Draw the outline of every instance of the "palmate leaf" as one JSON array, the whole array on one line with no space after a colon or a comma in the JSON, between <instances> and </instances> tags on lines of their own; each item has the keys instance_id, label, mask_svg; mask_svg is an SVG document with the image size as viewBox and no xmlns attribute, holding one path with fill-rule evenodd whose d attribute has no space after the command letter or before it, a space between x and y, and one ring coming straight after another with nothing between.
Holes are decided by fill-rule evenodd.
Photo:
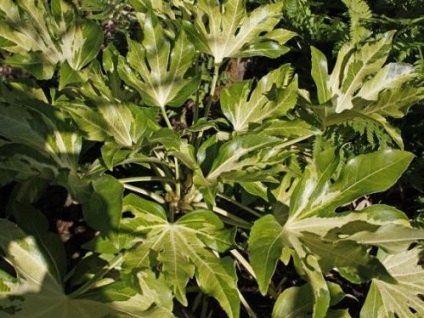
<instances>
[{"instance_id":1,"label":"palmate leaf","mask_svg":"<svg viewBox=\"0 0 424 318\"><path fill-rule=\"evenodd\" d=\"M50 79L53 75L56 65L66 61L73 70L79 70L92 60L97 54L103 41L103 33L100 27L95 22L88 20L80 20L71 5L62 0L53 0L49 5L46 1L0 0L0 9L5 18L0 24L0 38L7 40L2 48L15 54L5 60L5 63L21 67L39 79Z\"/></svg>"},{"instance_id":2,"label":"palmate leaf","mask_svg":"<svg viewBox=\"0 0 424 318\"><path fill-rule=\"evenodd\" d=\"M330 75L327 74L327 61L324 55L317 48L312 48L312 76L317 87L318 91L318 100L321 105L332 99L332 104L336 113L340 113L345 110L354 109L359 110L363 108L364 100L382 102L379 97L380 93L389 90L401 93L403 88L409 83L416 78L417 74L411 65L403 63L389 63L383 67L390 51L393 36L393 32L388 32L379 39L373 42L371 42L356 50L353 45L348 43L341 48L338 55L335 67ZM419 89L416 89L414 96L419 93ZM411 104L415 100L409 100Z\"/></svg>"},{"instance_id":3,"label":"palmate leaf","mask_svg":"<svg viewBox=\"0 0 424 318\"><path fill-rule=\"evenodd\" d=\"M385 191L396 182L399 177L405 170L413 158L413 154L398 150L381 150L373 153L358 156L348 161L340 173L340 177L338 181L332 184L329 179L333 173L336 166L333 161L327 160L322 163L321 172L316 173L312 168L307 170L300 186L297 188L296 197L291 204L289 214L291 219L298 220L316 215L332 215L333 211L338 207L347 204L360 197L367 194ZM328 154L328 159L333 158Z\"/></svg>"},{"instance_id":4,"label":"palmate leaf","mask_svg":"<svg viewBox=\"0 0 424 318\"><path fill-rule=\"evenodd\" d=\"M216 298L229 317L239 317L239 299L236 284L236 276L233 263L229 258L219 258L211 251L210 247L220 250L227 248L232 244L232 232L224 229L223 224L215 214L209 211L194 211L185 215L172 224L167 221L165 213L161 207L148 201L134 196L127 198L126 210L140 217L136 219L138 223L137 230L145 235L143 243L128 252L123 267L133 271L142 271L147 268L160 265L161 273L172 288L174 295L183 305L187 305L186 292L186 286L190 278L194 275L201 289L206 293Z\"/></svg>"},{"instance_id":5,"label":"palmate leaf","mask_svg":"<svg viewBox=\"0 0 424 318\"><path fill-rule=\"evenodd\" d=\"M49 265L43 253L33 237L27 235L23 232L13 223L4 219L0 219L0 247L4 252L6 258L14 268L18 276L17 280L0 278L1 285L0 298L0 312L2 317L24 317L31 318L54 317L62 317L66 318L77 317L89 318L94 317L138 317L142 316L144 310L150 313L149 307L153 304L150 300L136 294L135 290L118 283L99 288L96 292L103 297L101 302L95 301L94 291L86 297L74 298L64 293L62 285L49 270ZM146 314L146 317L162 317L166 310L162 310L162 316L159 314L150 316ZM151 309L159 309L154 307Z\"/></svg>"},{"instance_id":6,"label":"palmate leaf","mask_svg":"<svg viewBox=\"0 0 424 318\"><path fill-rule=\"evenodd\" d=\"M148 12L143 22L140 20L144 33L142 43L135 41L129 39L129 51L126 59L120 56L118 69L120 77L124 80L126 84L136 89L140 94L145 104L163 108L167 105L177 107L182 105L185 101L197 88L199 84L199 78L195 77L190 77L187 73L193 62L195 51L194 47L183 30L178 34L174 40L168 38L158 19L152 12Z\"/></svg>"},{"instance_id":7,"label":"palmate leaf","mask_svg":"<svg viewBox=\"0 0 424 318\"><path fill-rule=\"evenodd\" d=\"M354 52L352 56L348 58L344 67L343 72L342 83L339 82L339 74L333 72L330 77L329 82L330 87L332 88L333 94L338 95L336 98L336 112L339 113L346 109L352 109L353 105L351 100L354 94L362 85L366 77L375 74L384 64L387 58L391 48L391 44L394 32L388 32L382 36L382 38L374 43L371 42L366 44L358 51ZM337 58L347 58L344 56L340 56Z\"/></svg>"},{"instance_id":8,"label":"palmate leaf","mask_svg":"<svg viewBox=\"0 0 424 318\"><path fill-rule=\"evenodd\" d=\"M19 104L4 104L0 105L0 136L9 140L14 143L25 145L37 151L41 155L53 161L58 167L76 170L79 155L81 148L81 139L69 123L62 114L51 106L35 100L28 100L26 101L20 101Z\"/></svg>"},{"instance_id":9,"label":"palmate leaf","mask_svg":"<svg viewBox=\"0 0 424 318\"><path fill-rule=\"evenodd\" d=\"M387 254L380 250L377 256L385 266L391 275L396 279L396 283L390 283L373 278L368 294L361 312L360 317L418 317L424 315L424 303L422 297L424 293L424 270L421 263L423 252L420 247L416 247L410 250L405 250L397 254Z\"/></svg>"},{"instance_id":10,"label":"palmate leaf","mask_svg":"<svg viewBox=\"0 0 424 318\"><path fill-rule=\"evenodd\" d=\"M230 87L223 90L220 97L222 112L233 125L235 131L246 131L250 124L256 123L261 124L264 119L286 115L288 111L295 106L297 99L297 80L292 78L292 69L287 65L283 65L262 78L257 84L252 93L251 91L252 81L245 81L231 85Z\"/></svg>"},{"instance_id":11,"label":"palmate leaf","mask_svg":"<svg viewBox=\"0 0 424 318\"><path fill-rule=\"evenodd\" d=\"M210 54L214 57L215 64L221 64L225 58L234 57L263 56L274 58L279 56L287 52L288 48L282 45L295 36L295 33L282 29L277 29L273 30L281 18L282 2L260 6L248 15L243 0L238 0L226 1L222 4L213 0L200 0L197 4L197 14L194 25L187 22L184 23L184 27L197 49L202 52Z\"/></svg>"},{"instance_id":12,"label":"palmate leaf","mask_svg":"<svg viewBox=\"0 0 424 318\"><path fill-rule=\"evenodd\" d=\"M239 171L251 166L259 165L260 163L267 164L266 157L272 161L272 155L279 155L278 151L273 151L272 147L283 143L280 139L262 134L247 134L249 135L237 136L220 147L218 154L214 161L212 166L206 178L211 183L216 182L220 176L233 171ZM268 150L268 152L263 153L259 152L262 150Z\"/></svg>"},{"instance_id":13,"label":"palmate leaf","mask_svg":"<svg viewBox=\"0 0 424 318\"><path fill-rule=\"evenodd\" d=\"M265 294L284 247L292 250L296 265L305 274L313 289L314 301L313 317L325 317L330 300L329 292L322 274L336 267L344 277L356 283L364 282L376 277L383 281L393 281L393 279L378 259L368 254L368 245L383 246L389 249L398 247L400 242L404 244L411 243L424 234L410 228L408 221L404 214L396 209L385 206L375 206L361 212L334 213L336 208L346 204L365 194L385 190L395 182L407 167L412 159L412 154L397 150L379 151L351 159L343 168L338 179L333 180L338 161L332 150L327 150L317 157L305 170L304 177L300 180L291 196L288 217L281 225L273 215L264 216L254 223L249 240L249 255L252 266L256 274L261 293ZM397 224L402 233L399 237L388 240L384 234L386 230L393 229L393 224ZM381 231L381 235L373 240L372 234L377 231ZM373 170L366 169L370 162L372 162Z\"/></svg>"},{"instance_id":14,"label":"palmate leaf","mask_svg":"<svg viewBox=\"0 0 424 318\"><path fill-rule=\"evenodd\" d=\"M117 72L118 64L118 54L116 50L112 45L103 51L103 61L102 66L95 60L84 73L85 80L77 86L69 87L80 98L71 102L69 101L59 102L58 106L67 111L84 134L86 139L101 142L107 141L110 146L114 145L117 150L120 148L136 148L135 145L139 143L142 139L160 127L156 122L156 110L149 108L143 108L133 104L130 100L130 93L122 88L122 82L118 76ZM112 169L112 165L108 165L108 169Z\"/></svg>"},{"instance_id":15,"label":"palmate leaf","mask_svg":"<svg viewBox=\"0 0 424 318\"><path fill-rule=\"evenodd\" d=\"M391 48L393 32L388 32L375 41L370 41L364 46L357 48L351 43L345 44L339 51L336 63L331 74L328 74L326 57L317 49L312 47L312 76L317 87L318 102L322 107L312 107L311 109L318 114L324 128L333 125L343 124L357 118L364 118L382 126L389 136L402 148L403 144L399 132L386 121L385 117L401 118L405 115L410 107L424 98L424 88L417 86L414 82L419 75L412 65L404 63L391 63L384 65Z\"/></svg>"},{"instance_id":16,"label":"palmate leaf","mask_svg":"<svg viewBox=\"0 0 424 318\"><path fill-rule=\"evenodd\" d=\"M0 185L5 185L12 181L24 181L30 178L35 177L46 180L52 180L59 174L59 170L54 161L47 158L35 150L27 146L20 144L6 143L0 147L0 175L1 173L0 181Z\"/></svg>"}]
</instances>

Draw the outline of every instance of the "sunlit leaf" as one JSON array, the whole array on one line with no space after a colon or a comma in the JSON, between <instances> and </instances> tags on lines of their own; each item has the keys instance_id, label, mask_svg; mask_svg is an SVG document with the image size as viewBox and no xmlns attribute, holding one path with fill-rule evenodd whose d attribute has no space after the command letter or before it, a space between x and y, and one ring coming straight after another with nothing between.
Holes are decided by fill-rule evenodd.
<instances>
[{"instance_id":1,"label":"sunlit leaf","mask_svg":"<svg viewBox=\"0 0 424 318\"><path fill-rule=\"evenodd\" d=\"M424 315L424 303L422 297L424 293L424 270L420 263L422 259L422 248L416 247L410 250L405 250L397 254L387 254L382 251L379 251L378 257L386 267L390 274L396 279L396 283L390 283L377 279L373 279L364 305L361 311L361 317L416 317Z\"/></svg>"},{"instance_id":2,"label":"sunlit leaf","mask_svg":"<svg viewBox=\"0 0 424 318\"><path fill-rule=\"evenodd\" d=\"M233 125L235 131L245 131L249 128L249 124L259 123L268 118L274 118L279 116L286 115L289 110L295 106L297 98L297 80L292 78L292 69L287 65L282 65L281 67L271 72L260 80L253 91L251 92L252 81L247 81L234 84L221 92L221 106L224 114Z\"/></svg>"},{"instance_id":3,"label":"sunlit leaf","mask_svg":"<svg viewBox=\"0 0 424 318\"><path fill-rule=\"evenodd\" d=\"M120 57L118 69L121 77L128 85L135 88L141 95L145 104L163 108L168 105L171 106L181 106L185 101L197 88L199 84L198 78L186 74L192 65L195 52L195 50L184 31L181 31L174 40L167 38L165 32L157 18L153 13L149 12L146 17L143 26L144 37L141 43L129 39L129 50L127 59Z\"/></svg>"},{"instance_id":4,"label":"sunlit leaf","mask_svg":"<svg viewBox=\"0 0 424 318\"><path fill-rule=\"evenodd\" d=\"M2 317L26 317L30 318L57 317L71 318L76 316L85 318L94 317L106 317L110 315L117 317L139 317L144 313L142 304L144 300L144 310L148 309L152 303L146 303L141 295L136 296L134 291L122 298L123 293L113 293L111 287L105 287L105 293L100 293L109 300L105 302L97 302L84 297L73 298L63 292L62 283L56 280L54 276L49 272L49 268L44 255L33 237L27 235L11 222L0 218L0 247L4 251L6 259L11 263L18 276L17 281L3 280L2 284L7 286L0 294L0 311Z\"/></svg>"},{"instance_id":5,"label":"sunlit leaf","mask_svg":"<svg viewBox=\"0 0 424 318\"><path fill-rule=\"evenodd\" d=\"M8 58L6 63L21 67L39 79L50 79L53 75L56 65L66 61L73 70L79 70L94 58L97 54L103 41L103 33L99 25L92 21L79 19L71 5L61 0L55 0L50 3L42 1L21 1L1 0L0 8L6 19L0 23L0 37L8 40L10 44L2 48L15 54Z\"/></svg>"},{"instance_id":6,"label":"sunlit leaf","mask_svg":"<svg viewBox=\"0 0 424 318\"><path fill-rule=\"evenodd\" d=\"M225 58L234 57L243 57L259 55L271 57L277 57L287 52L287 48L282 45L296 34L287 30L279 29L272 32L275 27L281 18L282 2L261 6L247 14L243 0L239 0L227 1L222 4L212 0L200 0L197 5L198 10L196 19L194 25L187 22L184 26L191 39L198 50L212 55L216 64L222 63Z\"/></svg>"},{"instance_id":7,"label":"sunlit leaf","mask_svg":"<svg viewBox=\"0 0 424 318\"><path fill-rule=\"evenodd\" d=\"M200 288L206 293L216 298L229 317L239 317L239 304L234 267L230 259L217 257L207 246L222 248L223 244L229 246L229 235L222 235L225 230L222 223L215 214L209 211L194 211L187 214L174 223L169 223L160 207L152 203L147 206L143 204L145 200L133 198L127 209L139 216L137 230L146 235L143 243L128 253L124 264L124 268L141 270L151 267L153 261L161 264L161 272L172 287L175 296L182 304L187 305L186 292L186 286L189 279L195 276Z\"/></svg>"},{"instance_id":8,"label":"sunlit leaf","mask_svg":"<svg viewBox=\"0 0 424 318\"><path fill-rule=\"evenodd\" d=\"M34 100L31 100L24 106L12 104L0 105L0 135L15 143L23 144L37 151L42 155L55 162L60 167L72 169L76 169L78 158L81 148L81 138L62 114L51 106Z\"/></svg>"}]
</instances>

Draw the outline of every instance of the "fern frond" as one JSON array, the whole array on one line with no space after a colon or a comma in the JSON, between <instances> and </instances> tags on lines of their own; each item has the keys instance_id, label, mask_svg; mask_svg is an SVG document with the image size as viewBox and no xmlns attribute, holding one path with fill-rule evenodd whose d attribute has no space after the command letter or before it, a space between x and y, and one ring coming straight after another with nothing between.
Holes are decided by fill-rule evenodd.
<instances>
[{"instance_id":1,"label":"fern frond","mask_svg":"<svg viewBox=\"0 0 424 318\"><path fill-rule=\"evenodd\" d=\"M324 135L325 139L331 144L335 146L343 146L353 153L358 154L374 151L380 148L393 147L396 143L385 129L381 125L370 119L362 118L356 118L340 125L329 127Z\"/></svg>"},{"instance_id":2,"label":"fern frond","mask_svg":"<svg viewBox=\"0 0 424 318\"><path fill-rule=\"evenodd\" d=\"M358 43L370 36L372 32L364 26L364 21L372 17L372 13L366 1L362 0L343 0L343 2L347 7L350 20L350 40L354 43Z\"/></svg>"}]
</instances>

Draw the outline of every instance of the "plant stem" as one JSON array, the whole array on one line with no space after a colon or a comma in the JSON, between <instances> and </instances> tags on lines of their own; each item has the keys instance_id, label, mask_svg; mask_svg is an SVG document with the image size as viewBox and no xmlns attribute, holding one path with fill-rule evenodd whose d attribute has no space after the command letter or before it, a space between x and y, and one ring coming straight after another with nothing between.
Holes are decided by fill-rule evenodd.
<instances>
[{"instance_id":1,"label":"plant stem","mask_svg":"<svg viewBox=\"0 0 424 318\"><path fill-rule=\"evenodd\" d=\"M249 229L250 229L252 225L248 222L243 219L236 216L221 208L215 206L211 209L215 212L232 221L231 224L242 228ZM208 209L208 207L206 203L201 202L193 204L194 207Z\"/></svg>"},{"instance_id":2,"label":"plant stem","mask_svg":"<svg viewBox=\"0 0 424 318\"><path fill-rule=\"evenodd\" d=\"M222 194L218 194L217 196L226 200L230 202L238 207L255 216L261 218L263 215L253 209L246 206L233 199Z\"/></svg>"},{"instance_id":3,"label":"plant stem","mask_svg":"<svg viewBox=\"0 0 424 318\"><path fill-rule=\"evenodd\" d=\"M215 93L219 75L219 69L221 64L214 64L214 70L213 75L210 92L209 93L209 98L205 107L205 109L203 117L206 119L208 118ZM197 151L200 145L203 135L203 131L201 131L197 137L195 143L195 149L197 153Z\"/></svg>"},{"instance_id":4,"label":"plant stem","mask_svg":"<svg viewBox=\"0 0 424 318\"><path fill-rule=\"evenodd\" d=\"M175 185L176 189L175 191L178 196L179 199L181 195L181 191L180 174L180 170L178 158L174 157L175 171Z\"/></svg>"},{"instance_id":5,"label":"plant stem","mask_svg":"<svg viewBox=\"0 0 424 318\"><path fill-rule=\"evenodd\" d=\"M192 125L196 123L199 117L199 109L200 93L200 89L197 89L196 94L196 98L195 102L193 106L193 116ZM201 78L200 71L200 53L197 53L197 58L196 60L197 62L195 66L195 74Z\"/></svg>"},{"instance_id":6,"label":"plant stem","mask_svg":"<svg viewBox=\"0 0 424 318\"><path fill-rule=\"evenodd\" d=\"M256 276L253 270L253 269L247 260L242 256L238 250L234 249L233 248L230 252L240 263L248 272L252 277L256 279Z\"/></svg>"},{"instance_id":7,"label":"plant stem","mask_svg":"<svg viewBox=\"0 0 424 318\"><path fill-rule=\"evenodd\" d=\"M159 107L161 108L161 112L166 123L168 128L172 130L173 130L172 124L171 123L166 112L166 109L164 105L163 107Z\"/></svg>"},{"instance_id":8,"label":"plant stem","mask_svg":"<svg viewBox=\"0 0 424 318\"><path fill-rule=\"evenodd\" d=\"M144 182L158 181L167 182L173 182L175 181L170 178L155 176L141 176L143 177L139 177L123 178L118 180L122 183Z\"/></svg>"},{"instance_id":9,"label":"plant stem","mask_svg":"<svg viewBox=\"0 0 424 318\"><path fill-rule=\"evenodd\" d=\"M137 187L127 184L123 184L124 188L132 191L149 197L157 202L161 204L165 204L165 200L160 196L150 191Z\"/></svg>"},{"instance_id":10,"label":"plant stem","mask_svg":"<svg viewBox=\"0 0 424 318\"><path fill-rule=\"evenodd\" d=\"M214 64L214 71L212 80L210 93L209 95L209 99L206 105L203 117L207 119L209 115L215 92L218 79L219 75L219 69L221 64Z\"/></svg>"},{"instance_id":11,"label":"plant stem","mask_svg":"<svg viewBox=\"0 0 424 318\"><path fill-rule=\"evenodd\" d=\"M88 281L79 288L70 294L69 296L73 298L77 298L77 297L82 295L86 292L93 288L98 282L104 276L111 270L116 267L119 263L121 263L124 258L124 254L120 254L116 256L108 263L108 265L107 266L103 268L98 272Z\"/></svg>"},{"instance_id":12,"label":"plant stem","mask_svg":"<svg viewBox=\"0 0 424 318\"><path fill-rule=\"evenodd\" d=\"M254 312L251 308L242 294L239 290L237 290L239 295L240 300L243 306L247 312L249 316L253 318L257 318L256 314Z\"/></svg>"}]
</instances>

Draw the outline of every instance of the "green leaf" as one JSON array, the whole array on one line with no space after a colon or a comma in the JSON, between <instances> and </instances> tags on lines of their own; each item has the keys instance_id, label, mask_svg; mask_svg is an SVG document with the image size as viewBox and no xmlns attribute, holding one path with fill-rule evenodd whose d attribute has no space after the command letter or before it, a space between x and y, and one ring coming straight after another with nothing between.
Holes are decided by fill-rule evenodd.
<instances>
[{"instance_id":1,"label":"green leaf","mask_svg":"<svg viewBox=\"0 0 424 318\"><path fill-rule=\"evenodd\" d=\"M184 23L184 28L199 51L210 54L214 57L215 64L221 64L225 58L234 57L244 57L258 55L273 57L279 56L287 51L283 44L292 37L295 36L293 32L282 30L278 33L269 34L278 23L281 18L281 11L283 3L279 2L274 4L264 5L260 6L251 13L247 14L244 1L240 0L227 1L222 4L212 0L200 0L197 5L198 10L194 25L187 22Z\"/></svg>"},{"instance_id":2,"label":"green leaf","mask_svg":"<svg viewBox=\"0 0 424 318\"><path fill-rule=\"evenodd\" d=\"M147 206L141 201L132 199L131 204L128 208L139 215L137 229L146 235L142 244L129 251L123 266L132 271L139 271L152 266L152 262L159 262L162 268L161 273L172 287L174 295L183 305L187 305L186 292L186 286L190 278L195 274L198 284L203 291L217 299L229 317L239 317L239 300L237 291L235 270L231 260L227 258L220 259L206 246L211 244L215 247L232 244L224 241L229 239L228 234L223 234L223 224L211 211L195 211L189 213L174 223L168 223L161 207L152 203Z\"/></svg>"},{"instance_id":3,"label":"green leaf","mask_svg":"<svg viewBox=\"0 0 424 318\"><path fill-rule=\"evenodd\" d=\"M260 131L270 136L281 137L296 137L318 135L322 132L317 128L300 119L290 120L283 120L275 119L267 121L260 127Z\"/></svg>"},{"instance_id":4,"label":"green leaf","mask_svg":"<svg viewBox=\"0 0 424 318\"><path fill-rule=\"evenodd\" d=\"M58 167L76 170L79 155L81 148L81 138L72 127L62 114L51 106L35 100L30 100L23 106L14 104L10 105L0 105L0 135L15 143L19 143L34 149L47 158L55 162Z\"/></svg>"},{"instance_id":5,"label":"green leaf","mask_svg":"<svg viewBox=\"0 0 424 318\"><path fill-rule=\"evenodd\" d=\"M65 61L61 66L59 73L59 90L61 90L67 85L71 83L79 82L83 81L83 77L80 72L77 71L71 68L69 64Z\"/></svg>"},{"instance_id":6,"label":"green leaf","mask_svg":"<svg viewBox=\"0 0 424 318\"><path fill-rule=\"evenodd\" d=\"M131 134L131 127L133 119L132 114L130 110L125 104L119 103L113 103L109 104L98 105L98 110L101 116L105 119L106 127L108 134L112 136L118 144L125 146L131 146L133 142Z\"/></svg>"},{"instance_id":7,"label":"green leaf","mask_svg":"<svg viewBox=\"0 0 424 318\"><path fill-rule=\"evenodd\" d=\"M168 39L163 28L156 17L152 12L148 12L143 25L144 37L142 43L129 40L129 51L126 59L120 56L118 68L119 74L126 84L136 89L140 94L145 104L163 108L167 105L172 106L181 106L186 100L197 88L199 84L199 79L186 75L193 62L195 51L193 44L188 40L187 36L183 30L178 34L175 40Z\"/></svg>"},{"instance_id":8,"label":"green leaf","mask_svg":"<svg viewBox=\"0 0 424 318\"><path fill-rule=\"evenodd\" d=\"M326 317L329 305L329 291L323 275L333 269L337 269L344 277L355 283L359 283L374 279L378 279L393 283L393 278L377 258L368 253L370 245L381 245L388 249L397 249L399 244L410 243L423 235L410 229L408 219L403 213L393 208L377 204L360 212L335 213L336 208L370 192L383 191L394 184L413 158L412 154L398 150L385 150L355 157L342 167L339 178L335 176L339 162L332 148L319 153L315 153L315 157L306 167L303 178L297 183L296 188L290 197L290 202L282 201L281 205L289 203L289 215L280 217L281 223L272 215L265 216L256 221L252 227L249 242L249 257L257 279L261 293L265 294L279 259L289 260L283 254L284 250L290 249L296 268L311 284L313 299L313 317ZM386 236L393 228L396 223L402 238L387 240ZM274 212L278 216L278 204ZM379 235L372 236L374 232Z\"/></svg>"},{"instance_id":9,"label":"green leaf","mask_svg":"<svg viewBox=\"0 0 424 318\"><path fill-rule=\"evenodd\" d=\"M52 1L50 5L42 1L22 1L14 2L10 0L3 0L0 4L0 8L5 18L0 24L0 36L8 41L8 45L2 48L14 54L6 59L6 63L24 68L38 79L50 79L53 75L56 65L67 62L72 69L79 70L91 61L97 54L103 41L103 33L101 27L91 20L80 20L71 5L61 0Z\"/></svg>"},{"instance_id":10,"label":"green leaf","mask_svg":"<svg viewBox=\"0 0 424 318\"><path fill-rule=\"evenodd\" d=\"M323 104L331 98L331 94L328 85L329 78L328 73L328 67L327 60L324 54L315 47L311 47L312 59L312 77L317 87L318 98L319 104Z\"/></svg>"},{"instance_id":11,"label":"green leaf","mask_svg":"<svg viewBox=\"0 0 424 318\"><path fill-rule=\"evenodd\" d=\"M396 283L390 283L377 279L373 279L368 294L361 312L361 317L418 317L424 315L424 303L422 299L424 292L424 271L420 262L422 258L422 250L419 246L409 250L405 250L397 254L387 254L380 250L378 256L391 275L396 279Z\"/></svg>"},{"instance_id":12,"label":"green leaf","mask_svg":"<svg viewBox=\"0 0 424 318\"><path fill-rule=\"evenodd\" d=\"M306 317L312 312L312 308L314 303L314 299L312 297L312 292L310 284L305 284L299 287L292 287L288 288L281 294L279 296L273 307L272 318L287 317L287 318Z\"/></svg>"},{"instance_id":13,"label":"green leaf","mask_svg":"<svg viewBox=\"0 0 424 318\"><path fill-rule=\"evenodd\" d=\"M287 65L282 65L281 67L271 72L260 80L254 90L251 92L252 81L246 81L234 84L222 91L221 96L221 107L224 114L233 125L235 131L245 131L249 128L249 124L260 123L266 119L286 115L288 111L295 106L297 99L297 79L292 79L292 69Z\"/></svg>"},{"instance_id":14,"label":"green leaf","mask_svg":"<svg viewBox=\"0 0 424 318\"><path fill-rule=\"evenodd\" d=\"M143 293L150 301L155 303L160 306L172 310L173 305L173 301L172 292L168 285L167 281L165 280L164 276L156 277L156 274L152 271L144 270L137 273L138 282Z\"/></svg>"},{"instance_id":15,"label":"green leaf","mask_svg":"<svg viewBox=\"0 0 424 318\"><path fill-rule=\"evenodd\" d=\"M390 50L393 32L388 32L375 41L371 41L359 48L352 43L344 45L339 51L336 63L331 76L327 79L325 69L318 70L318 61L313 62L313 76L318 88L323 85L316 83L326 77L326 86L330 94L327 102L320 100L321 106L311 108L319 117L324 128L329 126L342 124L351 126L355 123L359 123L362 118L381 126L397 145L402 149L403 143L399 131L388 122L385 117L401 118L406 115L410 107L424 98L424 88L417 86L416 79L420 76L413 66L405 63L389 63L383 67ZM322 55L321 60L326 58ZM376 133L370 134L380 136Z\"/></svg>"},{"instance_id":16,"label":"green leaf","mask_svg":"<svg viewBox=\"0 0 424 318\"><path fill-rule=\"evenodd\" d=\"M424 239L424 229L415 229L396 224L390 224L383 227L378 228L375 232L369 231L356 232L347 239L356 241L362 244L377 246L390 253L398 253L407 250L410 245L416 241Z\"/></svg>"},{"instance_id":17,"label":"green leaf","mask_svg":"<svg viewBox=\"0 0 424 318\"><path fill-rule=\"evenodd\" d=\"M339 180L331 185L328 184L324 194L321 187L316 188L317 181L320 180L329 183L329 176L323 177L306 174L302 183L301 182L292 198L292 202L290 212L290 217L297 219L308 217L321 213L328 215L338 207L351 202L360 197L367 194L384 191L394 184L406 169L413 158L413 154L399 150L380 150L373 153L358 156L348 161L341 171ZM310 200L311 196L316 199Z\"/></svg>"},{"instance_id":18,"label":"green leaf","mask_svg":"<svg viewBox=\"0 0 424 318\"><path fill-rule=\"evenodd\" d=\"M373 153L359 156L349 161L343 169L340 176L340 180L332 188L337 195L337 199L333 201L332 206L339 206L348 203L361 196L367 194L385 191L394 184L407 168L415 155L410 153L398 150L382 150Z\"/></svg>"},{"instance_id":19,"label":"green leaf","mask_svg":"<svg viewBox=\"0 0 424 318\"><path fill-rule=\"evenodd\" d=\"M376 114L398 118L405 116L411 106L415 104L424 98L424 88L420 87L419 88L410 86L399 86L394 88L393 88L380 92L378 99L376 102L370 105L363 110L363 114L371 115Z\"/></svg>"},{"instance_id":20,"label":"green leaf","mask_svg":"<svg viewBox=\"0 0 424 318\"><path fill-rule=\"evenodd\" d=\"M59 283L63 278L65 276L66 266L66 258L64 246L58 235L48 231L48 221L44 215L41 212L29 205L20 204L16 201L12 207L14 216L20 228L30 235L34 237L36 243L39 249L43 254L45 263L48 267L50 273Z\"/></svg>"},{"instance_id":21,"label":"green leaf","mask_svg":"<svg viewBox=\"0 0 424 318\"><path fill-rule=\"evenodd\" d=\"M79 128L84 134L86 139L96 141L105 141L108 136L107 124L105 120L99 113L87 106L82 104L75 104L71 105L61 105L62 108L66 110L77 124Z\"/></svg>"},{"instance_id":22,"label":"green leaf","mask_svg":"<svg viewBox=\"0 0 424 318\"><path fill-rule=\"evenodd\" d=\"M313 310L314 300L312 297L312 292L311 285L308 283L298 287L291 287L286 289L278 298L274 305L272 316L273 318L286 317L290 317L294 318L299 317L309 317ZM329 290L331 294L332 305L336 305L345 295L339 285L328 282ZM329 310L325 317L341 317L350 318L349 314L338 313L337 311Z\"/></svg>"},{"instance_id":23,"label":"green leaf","mask_svg":"<svg viewBox=\"0 0 424 318\"><path fill-rule=\"evenodd\" d=\"M48 180L53 180L59 173L57 165L54 161L42 155L37 151L25 145L9 143L11 144L6 144L0 147L0 169L3 175L0 182L6 184L12 181L25 181L32 177Z\"/></svg>"},{"instance_id":24,"label":"green leaf","mask_svg":"<svg viewBox=\"0 0 424 318\"><path fill-rule=\"evenodd\" d=\"M119 232L122 208L122 198L124 189L122 184L110 175L105 175L98 178L92 182L93 191L90 196L87 202L83 202L83 212L85 219L89 225L95 229L100 231L102 235L112 238L115 233Z\"/></svg>"},{"instance_id":25,"label":"green leaf","mask_svg":"<svg viewBox=\"0 0 424 318\"><path fill-rule=\"evenodd\" d=\"M379 94L381 91L390 89L399 88L405 84L416 78L418 74L414 72L414 66L404 63L389 63L379 70L371 80L365 82L365 83L358 92L357 96L366 100L372 100L376 101L380 97Z\"/></svg>"},{"instance_id":26,"label":"green leaf","mask_svg":"<svg viewBox=\"0 0 424 318\"><path fill-rule=\"evenodd\" d=\"M219 177L225 173L233 171L238 171L246 168L249 166L254 166L262 163L266 164L266 159L271 158L274 151L270 148L281 143L280 139L260 134L255 134L253 135L248 135L238 136L234 138L220 147L218 155L215 159L209 173L206 178L210 182L216 182ZM264 156L258 155L258 151L262 150L266 150L266 153L261 154Z\"/></svg>"},{"instance_id":27,"label":"green leaf","mask_svg":"<svg viewBox=\"0 0 424 318\"><path fill-rule=\"evenodd\" d=\"M0 247L4 252L6 258L14 268L18 276L17 281L3 281L2 283L6 285L8 290L6 293L0 293L0 312L2 317L15 317L15 316L32 318L51 317L65 317L63 318L80 317L86 318L93 317L105 317L110 314L114 315L120 311L114 311L113 306L119 307L123 303L113 300L108 304L93 301L86 299L74 299L64 293L61 285L49 271L49 266L46 262L44 254L40 250L38 245L33 237L28 236L11 222L4 219L0 219ZM141 310L133 308L131 312L135 315L141 315Z\"/></svg>"},{"instance_id":28,"label":"green leaf","mask_svg":"<svg viewBox=\"0 0 424 318\"><path fill-rule=\"evenodd\" d=\"M391 44L394 33L393 31L386 33L378 40L373 43L369 42L351 56L345 66L345 71L343 75L343 81L340 87L331 86L337 90L333 90L333 94L338 95L335 102L336 104L336 112L339 113L346 109L353 109L352 99L353 95L361 88L366 77L375 74L384 64L387 58L391 48ZM333 73L330 78L330 83L336 84L339 74ZM338 59L343 57L341 55Z\"/></svg>"},{"instance_id":29,"label":"green leaf","mask_svg":"<svg viewBox=\"0 0 424 318\"><path fill-rule=\"evenodd\" d=\"M290 243L293 247L296 252L295 257L295 264L297 257L300 261L300 265L301 269L306 275L310 283L312 288L312 292L314 300L313 307L313 313L312 317L317 318L325 317L329 307L330 303L330 292L327 285L326 281L323 276L323 273L317 258L316 259L316 255L310 253L309 249L303 244L300 241L297 237L293 235L289 239Z\"/></svg>"},{"instance_id":30,"label":"green leaf","mask_svg":"<svg viewBox=\"0 0 424 318\"><path fill-rule=\"evenodd\" d=\"M255 272L260 291L263 296L267 293L268 287L277 264L277 262L281 255L284 244L285 246L284 238L281 226L272 215L268 215L257 220L251 230L248 243L249 245L249 255L250 261Z\"/></svg>"},{"instance_id":31,"label":"green leaf","mask_svg":"<svg viewBox=\"0 0 424 318\"><path fill-rule=\"evenodd\" d=\"M170 292L159 285L165 282L157 280L154 276L150 276L147 280L151 285L147 287L144 280L141 286L141 293L132 287L125 281L118 281L92 290L84 294L84 299L95 301L106 305L112 308L114 317L144 317L157 318L164 317L168 318L175 317L170 310L173 307L171 302L171 308L166 308L161 305L155 306L153 305L157 299L153 298L152 292L162 292L162 302L167 302L164 298L168 298L169 301ZM154 290L159 287L158 291Z\"/></svg>"},{"instance_id":32,"label":"green leaf","mask_svg":"<svg viewBox=\"0 0 424 318\"><path fill-rule=\"evenodd\" d=\"M343 276L352 282L357 284L366 282L376 277L386 281L393 281L392 277L389 275L384 267L378 259L368 254L368 247L359 245L355 242L349 241L343 241L327 242L314 233L309 232L305 229L300 237L300 241L316 256L323 272L329 272L332 268L337 268ZM355 226L350 223L345 226ZM327 222L331 222L330 218Z\"/></svg>"}]
</instances>

